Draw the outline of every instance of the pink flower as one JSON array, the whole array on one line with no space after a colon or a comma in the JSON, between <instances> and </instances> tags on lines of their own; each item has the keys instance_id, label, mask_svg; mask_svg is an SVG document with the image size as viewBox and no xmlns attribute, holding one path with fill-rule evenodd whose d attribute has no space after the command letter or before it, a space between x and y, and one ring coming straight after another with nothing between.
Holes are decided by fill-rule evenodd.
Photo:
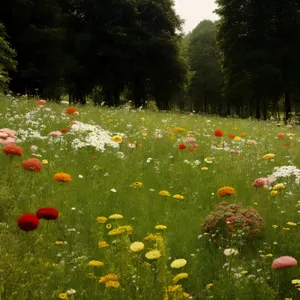
<instances>
[{"instance_id":1,"label":"pink flower","mask_svg":"<svg viewBox=\"0 0 300 300\"><path fill-rule=\"evenodd\" d=\"M49 135L54 137L57 136L61 136L62 135L61 131L53 131L49 133Z\"/></svg>"},{"instance_id":2,"label":"pink flower","mask_svg":"<svg viewBox=\"0 0 300 300\"><path fill-rule=\"evenodd\" d=\"M231 149L230 152L234 154L239 154L239 152L237 150L233 149Z\"/></svg>"},{"instance_id":3,"label":"pink flower","mask_svg":"<svg viewBox=\"0 0 300 300\"><path fill-rule=\"evenodd\" d=\"M253 186L257 188L263 187L264 188L268 188L272 183L276 181L276 178L272 177L267 177L269 178L259 178L255 179L253 183L252 182L252 186Z\"/></svg>"},{"instance_id":4,"label":"pink flower","mask_svg":"<svg viewBox=\"0 0 300 300\"><path fill-rule=\"evenodd\" d=\"M290 256L281 256L273 261L272 266L273 269L278 269L287 268L295 266L297 266L297 260L294 258Z\"/></svg>"},{"instance_id":5,"label":"pink flower","mask_svg":"<svg viewBox=\"0 0 300 300\"><path fill-rule=\"evenodd\" d=\"M200 146L196 143L194 143L193 146L194 148L198 148Z\"/></svg>"},{"instance_id":6,"label":"pink flower","mask_svg":"<svg viewBox=\"0 0 300 300\"><path fill-rule=\"evenodd\" d=\"M292 129L294 127L291 125L287 125L286 128L288 129Z\"/></svg>"},{"instance_id":7,"label":"pink flower","mask_svg":"<svg viewBox=\"0 0 300 300\"><path fill-rule=\"evenodd\" d=\"M0 144L5 145L13 143L14 145L16 142L16 131L6 128L2 128L4 129L0 129Z\"/></svg>"},{"instance_id":8,"label":"pink flower","mask_svg":"<svg viewBox=\"0 0 300 300\"><path fill-rule=\"evenodd\" d=\"M196 139L194 137L190 136L186 138L185 138L184 142L196 142Z\"/></svg>"}]
</instances>

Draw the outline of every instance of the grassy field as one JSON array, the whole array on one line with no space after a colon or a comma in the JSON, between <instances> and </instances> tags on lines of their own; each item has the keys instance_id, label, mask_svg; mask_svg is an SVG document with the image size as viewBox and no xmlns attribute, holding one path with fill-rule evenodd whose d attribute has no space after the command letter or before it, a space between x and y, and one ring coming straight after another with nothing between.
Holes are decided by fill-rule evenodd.
<instances>
[{"instance_id":1,"label":"grassy field","mask_svg":"<svg viewBox=\"0 0 300 300\"><path fill-rule=\"evenodd\" d=\"M281 269L272 269L273 260L282 256L292 256L299 261L300 227L300 213L299 182L300 178L299 127L288 128L282 123L220 118L187 114L135 110L125 107L119 109L97 108L90 105L78 106L76 114L66 114L67 103L36 106L36 100L16 99L0 96L0 128L8 128L17 131L17 145L23 148L22 156L0 154L0 300L43 299L122 300L137 299L186 299L293 300L300 299L300 275L298 266ZM220 226L216 232L214 224L205 233L203 225L218 203L223 201L256 209L248 216L256 233L250 234L249 227L237 220L228 221L229 214L218 218ZM17 225L18 217L50 206L60 211L57 220L41 219L37 230L22 231ZM44 164L40 172L25 170L22 161L35 157ZM252 185L255 179L277 177L268 187L256 187ZM217 192L224 186L233 187L235 194L221 197ZM73 181L63 182L54 179L55 173L68 173ZM251 218L257 214L262 217L264 225L257 228ZM56 137L48 134L63 128L68 132ZM222 130L223 137L214 136L216 128ZM190 143L184 140L190 136Z\"/></svg>"}]
</instances>

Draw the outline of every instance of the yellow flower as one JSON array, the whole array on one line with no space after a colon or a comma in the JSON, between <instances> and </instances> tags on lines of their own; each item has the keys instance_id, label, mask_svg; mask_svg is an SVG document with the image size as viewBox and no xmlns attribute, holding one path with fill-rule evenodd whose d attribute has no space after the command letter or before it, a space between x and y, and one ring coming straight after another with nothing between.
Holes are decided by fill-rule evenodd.
<instances>
[{"instance_id":1,"label":"yellow flower","mask_svg":"<svg viewBox=\"0 0 300 300\"><path fill-rule=\"evenodd\" d=\"M180 273L176 275L172 280L174 283L175 284L180 280L186 278L188 278L188 273Z\"/></svg>"},{"instance_id":2,"label":"yellow flower","mask_svg":"<svg viewBox=\"0 0 300 300\"><path fill-rule=\"evenodd\" d=\"M100 261L94 260L91 261L87 264L90 266L100 267L104 266L104 263Z\"/></svg>"},{"instance_id":3,"label":"yellow flower","mask_svg":"<svg viewBox=\"0 0 300 300\"><path fill-rule=\"evenodd\" d=\"M273 190L281 190L286 188L284 184L280 183L276 184L273 188Z\"/></svg>"},{"instance_id":4,"label":"yellow flower","mask_svg":"<svg viewBox=\"0 0 300 300\"><path fill-rule=\"evenodd\" d=\"M152 250L146 253L145 256L146 258L150 260L157 259L160 257L161 257L161 255L160 251L155 249L156 250Z\"/></svg>"},{"instance_id":5,"label":"yellow flower","mask_svg":"<svg viewBox=\"0 0 300 300\"><path fill-rule=\"evenodd\" d=\"M112 287L114 288L118 288L120 287L120 283L117 281L113 281L109 280L111 281L106 281L105 283L105 287L108 288Z\"/></svg>"},{"instance_id":6,"label":"yellow flower","mask_svg":"<svg viewBox=\"0 0 300 300\"><path fill-rule=\"evenodd\" d=\"M241 139L241 138L237 136L233 139L236 141L240 141Z\"/></svg>"},{"instance_id":7,"label":"yellow flower","mask_svg":"<svg viewBox=\"0 0 300 300\"><path fill-rule=\"evenodd\" d=\"M112 225L111 224L107 224L106 227L107 229L111 229L112 227Z\"/></svg>"},{"instance_id":8,"label":"yellow flower","mask_svg":"<svg viewBox=\"0 0 300 300\"><path fill-rule=\"evenodd\" d=\"M111 273L113 274L108 274L104 276L100 277L99 282L99 283L103 283L109 281L117 281L119 279L120 275L119 274L115 274Z\"/></svg>"},{"instance_id":9,"label":"yellow flower","mask_svg":"<svg viewBox=\"0 0 300 300\"><path fill-rule=\"evenodd\" d=\"M179 200L183 200L184 198L185 197L179 194L176 194L172 197L175 199Z\"/></svg>"},{"instance_id":10,"label":"yellow flower","mask_svg":"<svg viewBox=\"0 0 300 300\"><path fill-rule=\"evenodd\" d=\"M108 119L107 122L110 123L114 121L112 119Z\"/></svg>"},{"instance_id":11,"label":"yellow flower","mask_svg":"<svg viewBox=\"0 0 300 300\"><path fill-rule=\"evenodd\" d=\"M278 191L274 190L273 189L270 193L271 196L274 196L278 194Z\"/></svg>"},{"instance_id":12,"label":"yellow flower","mask_svg":"<svg viewBox=\"0 0 300 300\"><path fill-rule=\"evenodd\" d=\"M206 171L209 169L207 167L203 167L199 170Z\"/></svg>"},{"instance_id":13,"label":"yellow flower","mask_svg":"<svg viewBox=\"0 0 300 300\"><path fill-rule=\"evenodd\" d=\"M153 234L150 234L144 238L144 240L153 241L161 241L163 240L162 236L157 235Z\"/></svg>"},{"instance_id":14,"label":"yellow flower","mask_svg":"<svg viewBox=\"0 0 300 300\"><path fill-rule=\"evenodd\" d=\"M107 218L103 216L99 216L98 218L97 216L97 222L101 223L105 223L108 219Z\"/></svg>"},{"instance_id":15,"label":"yellow flower","mask_svg":"<svg viewBox=\"0 0 300 300\"><path fill-rule=\"evenodd\" d=\"M40 154L35 154L35 156L40 158L41 157L43 156Z\"/></svg>"},{"instance_id":16,"label":"yellow flower","mask_svg":"<svg viewBox=\"0 0 300 300\"><path fill-rule=\"evenodd\" d=\"M210 164L213 163L213 159L214 158L208 157L204 159L205 162Z\"/></svg>"},{"instance_id":17,"label":"yellow flower","mask_svg":"<svg viewBox=\"0 0 300 300\"><path fill-rule=\"evenodd\" d=\"M285 231L289 231L291 229L287 227L282 229Z\"/></svg>"},{"instance_id":18,"label":"yellow flower","mask_svg":"<svg viewBox=\"0 0 300 300\"><path fill-rule=\"evenodd\" d=\"M182 286L180 285L176 285L172 286L168 286L167 292L169 293L173 293L179 291L183 290L182 289Z\"/></svg>"},{"instance_id":19,"label":"yellow flower","mask_svg":"<svg viewBox=\"0 0 300 300\"><path fill-rule=\"evenodd\" d=\"M117 220L118 219L123 219L123 216L119 214L114 214L110 216L109 215L109 219Z\"/></svg>"},{"instance_id":20,"label":"yellow flower","mask_svg":"<svg viewBox=\"0 0 300 300\"><path fill-rule=\"evenodd\" d=\"M273 257L273 254L269 253L271 254L267 254L266 257Z\"/></svg>"},{"instance_id":21,"label":"yellow flower","mask_svg":"<svg viewBox=\"0 0 300 300\"><path fill-rule=\"evenodd\" d=\"M121 144L123 140L122 136L118 135L114 136L111 138L112 141L120 144L120 142Z\"/></svg>"},{"instance_id":22,"label":"yellow flower","mask_svg":"<svg viewBox=\"0 0 300 300\"><path fill-rule=\"evenodd\" d=\"M145 137L149 134L147 132L143 132L142 135L144 137Z\"/></svg>"},{"instance_id":23,"label":"yellow flower","mask_svg":"<svg viewBox=\"0 0 300 300\"><path fill-rule=\"evenodd\" d=\"M186 265L187 263L188 262L184 259L178 259L174 260L171 264L171 268L175 268L177 269L182 267Z\"/></svg>"},{"instance_id":24,"label":"yellow flower","mask_svg":"<svg viewBox=\"0 0 300 300\"><path fill-rule=\"evenodd\" d=\"M165 190L161 190L159 193L159 195L164 196L170 196L170 193L169 192Z\"/></svg>"},{"instance_id":25,"label":"yellow flower","mask_svg":"<svg viewBox=\"0 0 300 300\"><path fill-rule=\"evenodd\" d=\"M214 285L211 283L206 285L206 289L209 289Z\"/></svg>"},{"instance_id":26,"label":"yellow flower","mask_svg":"<svg viewBox=\"0 0 300 300\"><path fill-rule=\"evenodd\" d=\"M242 269L241 274L245 274L243 275L248 274L248 271L247 270L243 270Z\"/></svg>"},{"instance_id":27,"label":"yellow flower","mask_svg":"<svg viewBox=\"0 0 300 300\"><path fill-rule=\"evenodd\" d=\"M144 185L143 184L142 182L133 182L131 185L131 187L136 188L140 188Z\"/></svg>"},{"instance_id":28,"label":"yellow flower","mask_svg":"<svg viewBox=\"0 0 300 300\"><path fill-rule=\"evenodd\" d=\"M130 250L133 252L139 252L143 250L144 248L144 244L141 242L133 242L130 246Z\"/></svg>"},{"instance_id":29,"label":"yellow flower","mask_svg":"<svg viewBox=\"0 0 300 300\"><path fill-rule=\"evenodd\" d=\"M245 132L241 132L240 136L243 137L245 137L247 134Z\"/></svg>"},{"instance_id":30,"label":"yellow flower","mask_svg":"<svg viewBox=\"0 0 300 300\"><path fill-rule=\"evenodd\" d=\"M276 229L277 227L278 229L278 225L272 225L272 227Z\"/></svg>"},{"instance_id":31,"label":"yellow flower","mask_svg":"<svg viewBox=\"0 0 300 300\"><path fill-rule=\"evenodd\" d=\"M293 226L297 226L297 223L291 222L287 222L287 225Z\"/></svg>"},{"instance_id":32,"label":"yellow flower","mask_svg":"<svg viewBox=\"0 0 300 300\"><path fill-rule=\"evenodd\" d=\"M186 132L186 129L178 127L174 127L176 128L173 128L173 133L181 133Z\"/></svg>"},{"instance_id":33,"label":"yellow flower","mask_svg":"<svg viewBox=\"0 0 300 300\"><path fill-rule=\"evenodd\" d=\"M293 133L287 133L286 135L289 137L295 136L295 134Z\"/></svg>"},{"instance_id":34,"label":"yellow flower","mask_svg":"<svg viewBox=\"0 0 300 300\"><path fill-rule=\"evenodd\" d=\"M269 153L270 154L266 154L262 157L265 159L273 159L275 156L275 154Z\"/></svg>"},{"instance_id":35,"label":"yellow flower","mask_svg":"<svg viewBox=\"0 0 300 300\"><path fill-rule=\"evenodd\" d=\"M43 164L48 164L48 160L45 159L43 160L42 161Z\"/></svg>"},{"instance_id":36,"label":"yellow flower","mask_svg":"<svg viewBox=\"0 0 300 300\"><path fill-rule=\"evenodd\" d=\"M294 279L290 282L295 285L297 284L300 284L300 279Z\"/></svg>"},{"instance_id":37,"label":"yellow flower","mask_svg":"<svg viewBox=\"0 0 300 300\"><path fill-rule=\"evenodd\" d=\"M132 230L133 230L131 226L127 225L128 226L120 226L108 232L108 235L112 235L112 236L116 235L120 235L124 233L131 234L132 234Z\"/></svg>"},{"instance_id":38,"label":"yellow flower","mask_svg":"<svg viewBox=\"0 0 300 300\"><path fill-rule=\"evenodd\" d=\"M145 118L143 117L140 118L141 121L145 121Z\"/></svg>"},{"instance_id":39,"label":"yellow flower","mask_svg":"<svg viewBox=\"0 0 300 300\"><path fill-rule=\"evenodd\" d=\"M60 293L58 296L59 299L68 299L68 297L67 293Z\"/></svg>"},{"instance_id":40,"label":"yellow flower","mask_svg":"<svg viewBox=\"0 0 300 300\"><path fill-rule=\"evenodd\" d=\"M237 129L238 131L238 127L233 127L232 129L236 131Z\"/></svg>"},{"instance_id":41,"label":"yellow flower","mask_svg":"<svg viewBox=\"0 0 300 300\"><path fill-rule=\"evenodd\" d=\"M101 248L109 247L109 244L105 241L98 241L98 247Z\"/></svg>"},{"instance_id":42,"label":"yellow flower","mask_svg":"<svg viewBox=\"0 0 300 300\"><path fill-rule=\"evenodd\" d=\"M58 245L63 245L65 243L62 241L56 241L55 244Z\"/></svg>"},{"instance_id":43,"label":"yellow flower","mask_svg":"<svg viewBox=\"0 0 300 300\"><path fill-rule=\"evenodd\" d=\"M156 224L155 229L159 230L163 230L167 229L167 226L163 225L157 225Z\"/></svg>"},{"instance_id":44,"label":"yellow flower","mask_svg":"<svg viewBox=\"0 0 300 300\"><path fill-rule=\"evenodd\" d=\"M283 300L294 300L291 298L286 298Z\"/></svg>"}]
</instances>

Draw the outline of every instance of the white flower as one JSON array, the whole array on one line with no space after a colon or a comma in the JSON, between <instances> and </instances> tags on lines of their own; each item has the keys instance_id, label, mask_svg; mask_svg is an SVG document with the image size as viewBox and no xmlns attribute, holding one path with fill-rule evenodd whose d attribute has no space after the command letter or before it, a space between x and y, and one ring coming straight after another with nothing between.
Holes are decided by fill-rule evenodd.
<instances>
[{"instance_id":1,"label":"white flower","mask_svg":"<svg viewBox=\"0 0 300 300\"><path fill-rule=\"evenodd\" d=\"M70 290L66 290L68 291L66 292L68 295L72 295L76 293L76 290L72 289L68 289Z\"/></svg>"},{"instance_id":2,"label":"white flower","mask_svg":"<svg viewBox=\"0 0 300 300\"><path fill-rule=\"evenodd\" d=\"M84 176L80 174L78 177L82 179L83 177Z\"/></svg>"},{"instance_id":3,"label":"white flower","mask_svg":"<svg viewBox=\"0 0 300 300\"><path fill-rule=\"evenodd\" d=\"M110 191L114 193L116 193L118 191L114 188L113 187Z\"/></svg>"},{"instance_id":4,"label":"white flower","mask_svg":"<svg viewBox=\"0 0 300 300\"><path fill-rule=\"evenodd\" d=\"M225 249L223 253L227 256L236 255L240 252L236 249L230 248L227 249Z\"/></svg>"}]
</instances>

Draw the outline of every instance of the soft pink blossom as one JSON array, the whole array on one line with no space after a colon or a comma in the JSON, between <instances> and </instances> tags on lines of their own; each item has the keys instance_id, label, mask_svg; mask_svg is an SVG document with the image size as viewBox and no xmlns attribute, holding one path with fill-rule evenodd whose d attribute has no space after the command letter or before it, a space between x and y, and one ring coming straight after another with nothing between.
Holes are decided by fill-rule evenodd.
<instances>
[{"instance_id":1,"label":"soft pink blossom","mask_svg":"<svg viewBox=\"0 0 300 300\"><path fill-rule=\"evenodd\" d=\"M60 136L63 134L59 131L53 131L49 133L49 135L55 137L56 136Z\"/></svg>"},{"instance_id":2,"label":"soft pink blossom","mask_svg":"<svg viewBox=\"0 0 300 300\"><path fill-rule=\"evenodd\" d=\"M259 178L255 179L253 183L252 182L252 186L256 187L257 188L263 187L264 188L269 188L269 187L272 183L276 181L276 178L272 177L267 177L269 178Z\"/></svg>"},{"instance_id":3,"label":"soft pink blossom","mask_svg":"<svg viewBox=\"0 0 300 300\"><path fill-rule=\"evenodd\" d=\"M273 269L279 269L292 267L297 265L298 264L296 259L290 256L281 256L273 261L272 266Z\"/></svg>"},{"instance_id":4,"label":"soft pink blossom","mask_svg":"<svg viewBox=\"0 0 300 300\"><path fill-rule=\"evenodd\" d=\"M16 131L7 128L4 128L0 129L0 144L5 145L12 143L16 143Z\"/></svg>"},{"instance_id":5,"label":"soft pink blossom","mask_svg":"<svg viewBox=\"0 0 300 300\"><path fill-rule=\"evenodd\" d=\"M294 127L291 125L287 125L286 128L288 129L292 129Z\"/></svg>"},{"instance_id":6,"label":"soft pink blossom","mask_svg":"<svg viewBox=\"0 0 300 300\"><path fill-rule=\"evenodd\" d=\"M194 137L190 136L186 138L185 138L184 142L196 142L196 139Z\"/></svg>"}]
</instances>

